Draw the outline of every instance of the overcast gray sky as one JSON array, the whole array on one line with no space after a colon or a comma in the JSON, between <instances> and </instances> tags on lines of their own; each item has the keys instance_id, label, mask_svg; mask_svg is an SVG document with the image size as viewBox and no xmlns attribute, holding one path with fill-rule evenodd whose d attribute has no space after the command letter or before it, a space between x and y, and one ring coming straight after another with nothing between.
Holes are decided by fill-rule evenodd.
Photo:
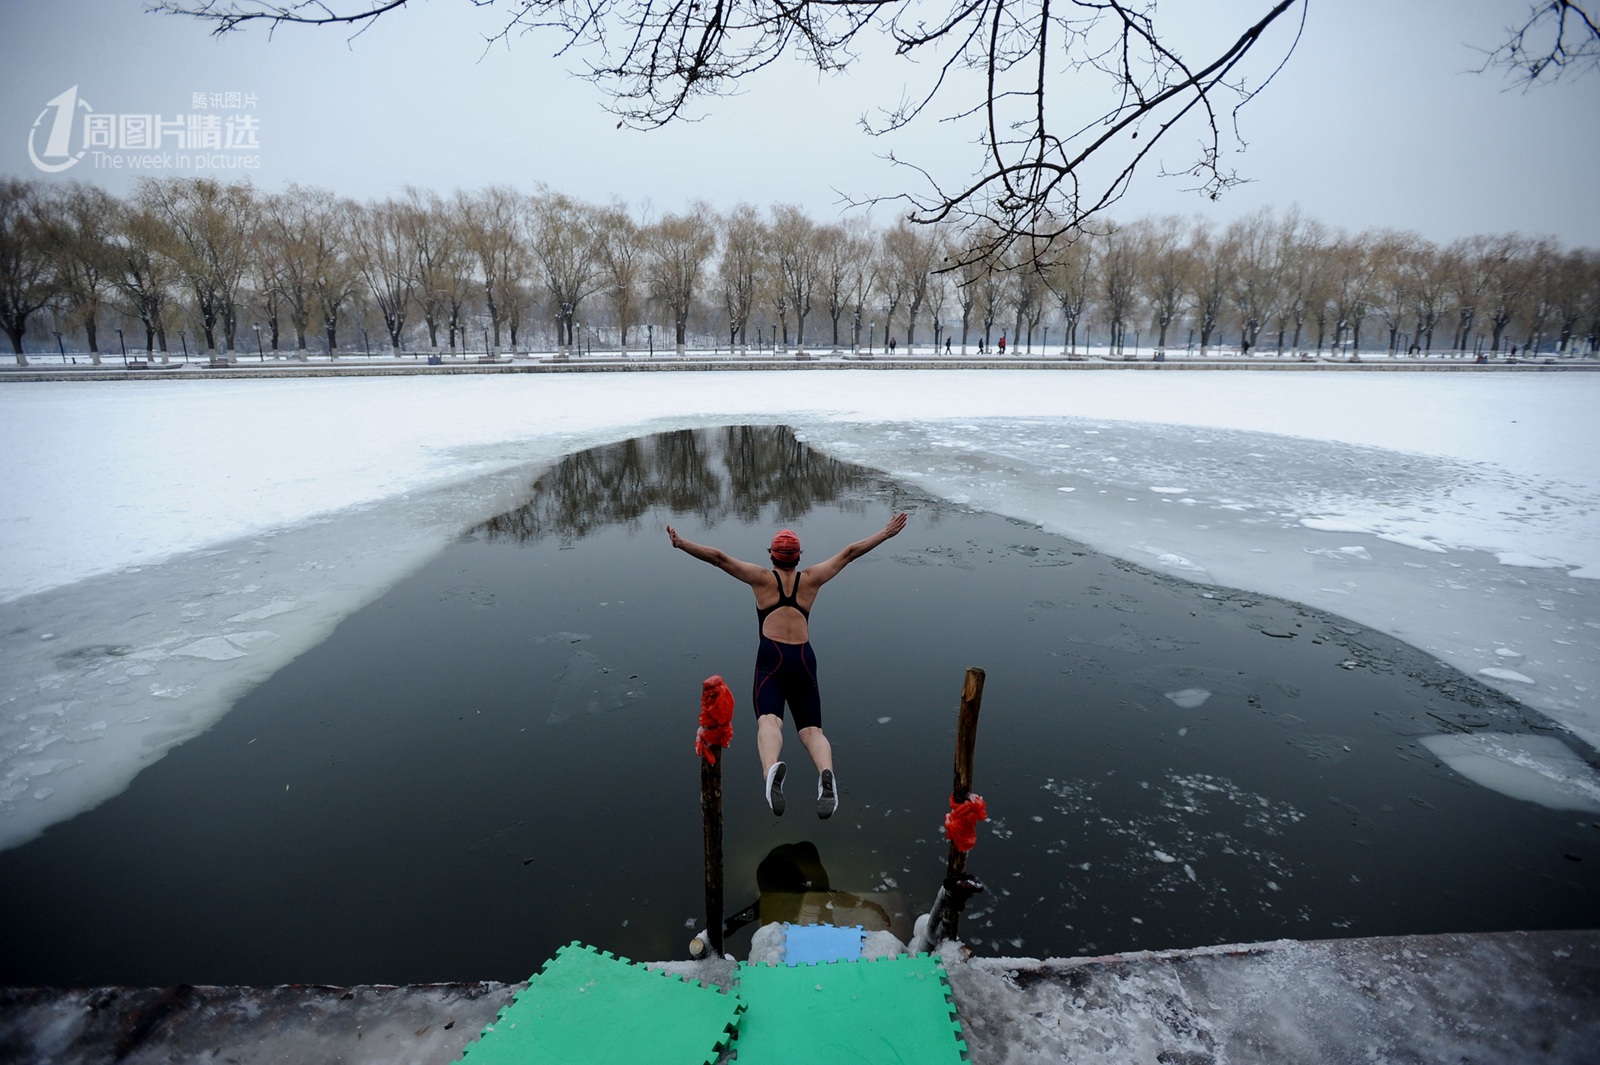
<instances>
[{"instance_id":1,"label":"overcast gray sky","mask_svg":"<svg viewBox=\"0 0 1600 1065\"><path fill-rule=\"evenodd\" d=\"M720 209L738 202L799 204L819 220L839 214L841 193L860 197L897 192L914 178L882 160L886 150L954 176L965 172L962 133L930 122L891 143L862 134L856 118L873 104L892 104L917 71L874 53L845 75L822 77L793 61L751 78L741 97L709 104L704 120L650 132L617 129L597 90L565 73L571 61L550 58L555 40L530 34L484 52L483 36L500 28L498 11L476 9L466 0L415 0L353 39L342 29L249 29L218 40L197 20L145 13L143 0L0 0L0 36L7 57L0 73L0 173L53 180L85 180L125 192L139 171L111 168L109 160L130 150L91 152L57 173L43 174L32 159L59 166L71 157L46 155L54 102L75 85L79 104L102 116L154 115L167 123L202 115L239 139L227 160L253 156L252 180L269 191L300 181L363 199L387 196L410 184L443 192L501 182L531 189L540 183L595 203L617 198L664 213L701 197ZM1113 214L1122 219L1174 211L1225 220L1264 206L1300 209L1334 228L1412 228L1440 242L1471 234L1513 231L1556 237L1569 246L1600 247L1600 76L1523 92L1498 73L1476 74L1481 54L1529 10L1527 0L1312 0L1304 38L1283 72L1241 116L1248 148L1229 162L1252 182L1210 203L1148 168ZM1268 0L1168 2L1180 49L1196 34L1232 35L1265 12ZM1282 38L1251 73L1259 81L1288 43ZM1165 151L1169 167L1180 163L1191 137ZM894 211L880 205L872 218L885 223Z\"/></svg>"}]
</instances>

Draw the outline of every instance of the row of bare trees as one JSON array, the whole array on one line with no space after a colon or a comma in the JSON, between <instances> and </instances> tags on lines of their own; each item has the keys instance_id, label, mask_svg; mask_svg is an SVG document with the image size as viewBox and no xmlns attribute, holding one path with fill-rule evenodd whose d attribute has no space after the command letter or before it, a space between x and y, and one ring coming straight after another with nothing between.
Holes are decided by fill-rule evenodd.
<instances>
[{"instance_id":1,"label":"row of bare trees","mask_svg":"<svg viewBox=\"0 0 1600 1065\"><path fill-rule=\"evenodd\" d=\"M797 207L739 205L721 214L698 202L682 212L640 218L622 204L598 206L543 188L531 195L502 185L444 196L408 187L403 196L361 204L316 187L265 193L248 184L193 178L144 182L124 199L95 186L0 179L0 319L20 363L26 347L64 350L67 335L98 363L108 326L146 352L169 354L194 336L197 352L238 352L242 335L257 352L335 354L372 323L394 351L580 349L587 344L635 352L660 346L854 347L890 339L952 348L1009 336L1012 351L1032 351L1054 325L1063 351L1078 352L1091 337L1122 353L1146 337L1151 350L1227 344L1249 352L1362 351L1593 351L1600 328L1600 253L1516 235L1472 237L1442 247L1409 232L1336 233L1297 213L1261 212L1222 227L1172 216L1110 225L1007 258L970 254L993 238L981 232L900 222L881 230L860 219L819 223Z\"/></svg>"}]
</instances>

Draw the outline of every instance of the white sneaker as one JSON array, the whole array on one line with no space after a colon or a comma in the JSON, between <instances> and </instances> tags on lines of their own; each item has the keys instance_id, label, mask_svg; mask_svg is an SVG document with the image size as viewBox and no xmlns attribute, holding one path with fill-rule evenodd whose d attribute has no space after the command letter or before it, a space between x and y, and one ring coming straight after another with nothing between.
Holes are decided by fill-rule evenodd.
<instances>
[{"instance_id":1,"label":"white sneaker","mask_svg":"<svg viewBox=\"0 0 1600 1065\"><path fill-rule=\"evenodd\" d=\"M767 771L765 793L768 804L775 815L781 816L785 808L785 801L782 790L782 785L787 770L784 762L778 761Z\"/></svg>"},{"instance_id":2,"label":"white sneaker","mask_svg":"<svg viewBox=\"0 0 1600 1065\"><path fill-rule=\"evenodd\" d=\"M820 819L828 819L838 808L839 802L835 777L833 770L829 769L821 772L818 783L817 814Z\"/></svg>"}]
</instances>

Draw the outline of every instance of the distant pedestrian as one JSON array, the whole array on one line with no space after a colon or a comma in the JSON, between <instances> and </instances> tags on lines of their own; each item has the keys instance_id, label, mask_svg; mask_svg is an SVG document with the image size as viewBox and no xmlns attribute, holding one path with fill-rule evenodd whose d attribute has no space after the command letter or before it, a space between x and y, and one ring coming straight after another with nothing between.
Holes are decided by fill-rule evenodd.
<instances>
[{"instance_id":1,"label":"distant pedestrian","mask_svg":"<svg viewBox=\"0 0 1600 1065\"><path fill-rule=\"evenodd\" d=\"M951 354L951 347L952 345L951 338L947 336L945 343L945 350L947 356Z\"/></svg>"},{"instance_id":2,"label":"distant pedestrian","mask_svg":"<svg viewBox=\"0 0 1600 1065\"><path fill-rule=\"evenodd\" d=\"M1001 356L1005 355L1007 344L1007 336L1003 333L998 342L998 351Z\"/></svg>"}]
</instances>

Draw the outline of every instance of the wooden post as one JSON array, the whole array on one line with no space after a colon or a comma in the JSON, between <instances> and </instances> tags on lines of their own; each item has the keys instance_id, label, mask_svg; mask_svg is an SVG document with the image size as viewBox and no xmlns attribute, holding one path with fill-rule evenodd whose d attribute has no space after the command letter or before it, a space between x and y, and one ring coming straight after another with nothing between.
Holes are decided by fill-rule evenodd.
<instances>
[{"instance_id":1,"label":"wooden post","mask_svg":"<svg viewBox=\"0 0 1600 1065\"><path fill-rule=\"evenodd\" d=\"M943 940L957 936L960 913L971 896L984 890L982 883L966 873L967 855L951 841L948 851L947 875L936 896L925 921L919 920L921 930L912 942L912 953L931 951ZM952 798L958 804L970 798L976 735L986 671L978 667L969 667L965 677L959 709Z\"/></svg>"},{"instance_id":2,"label":"wooden post","mask_svg":"<svg viewBox=\"0 0 1600 1065\"><path fill-rule=\"evenodd\" d=\"M965 675L958 716L952 799L959 803L967 800L971 792L975 744L986 671L978 667L969 667ZM947 877L953 879L964 873L966 865L966 852L960 851L952 841L949 847Z\"/></svg>"},{"instance_id":3,"label":"wooden post","mask_svg":"<svg viewBox=\"0 0 1600 1065\"><path fill-rule=\"evenodd\" d=\"M704 827L706 926L710 948L719 959L723 953L724 919L723 819L720 747L710 746L711 760L701 758L701 800Z\"/></svg>"},{"instance_id":4,"label":"wooden post","mask_svg":"<svg viewBox=\"0 0 1600 1065\"><path fill-rule=\"evenodd\" d=\"M958 716L952 799L956 802L966 802L971 792L976 735L986 672L980 667L968 667L964 680ZM968 852L959 850L953 841L949 844L947 861L946 894L948 898L952 887L965 878ZM965 897L961 897L958 903L948 909L948 929L950 937L956 937L961 907L965 904Z\"/></svg>"}]
</instances>

